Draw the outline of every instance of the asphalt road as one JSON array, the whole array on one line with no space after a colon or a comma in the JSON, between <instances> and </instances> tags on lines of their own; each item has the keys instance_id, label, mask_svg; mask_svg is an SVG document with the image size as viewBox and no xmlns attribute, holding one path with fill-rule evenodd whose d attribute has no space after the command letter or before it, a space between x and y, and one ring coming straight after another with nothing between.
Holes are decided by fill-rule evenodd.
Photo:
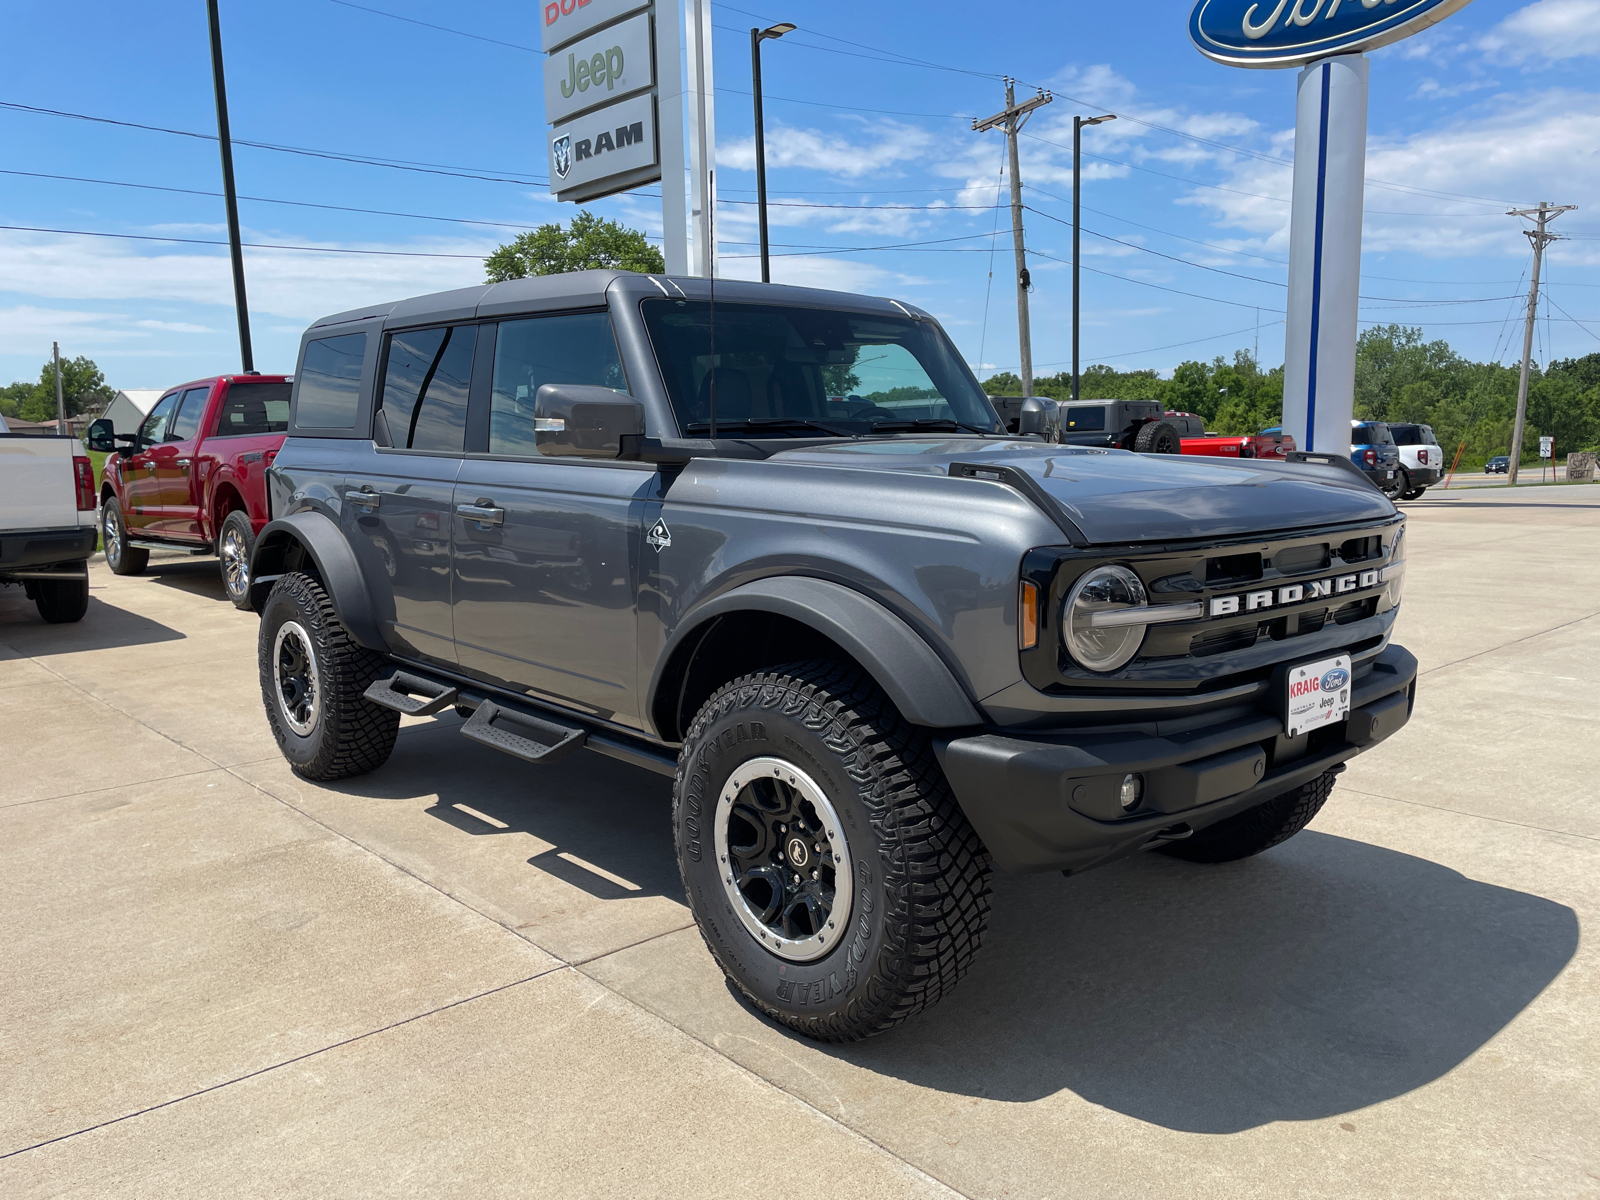
<instances>
[{"instance_id":1,"label":"asphalt road","mask_svg":"<svg viewBox=\"0 0 1600 1200\"><path fill-rule=\"evenodd\" d=\"M1311 829L1258 859L1206 868L1151 854L1080 877L999 876L986 952L956 993L914 1023L864 1045L821 1047L778 1030L735 1002L687 918L671 854L666 781L592 754L533 769L459 737L452 719L407 722L391 762L372 776L324 788L291 775L267 735L255 670L256 619L224 602L212 561L168 556L133 580L94 567L91 611L79 626L45 627L18 594L0 596L0 1196L19 1197L665 1196L1280 1197L1570 1197L1600 1195L1600 956L1584 924L1600 917L1600 701L1591 678L1600 652L1600 488L1429 493L1410 512L1410 571L1398 636L1423 662L1415 718L1400 735L1354 763Z\"/></svg>"}]
</instances>

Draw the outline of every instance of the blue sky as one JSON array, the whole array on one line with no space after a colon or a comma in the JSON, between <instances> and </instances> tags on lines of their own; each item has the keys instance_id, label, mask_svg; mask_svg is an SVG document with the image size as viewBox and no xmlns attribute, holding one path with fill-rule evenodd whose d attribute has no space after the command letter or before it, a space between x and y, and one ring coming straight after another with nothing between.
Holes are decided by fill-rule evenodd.
<instances>
[{"instance_id":1,"label":"blue sky","mask_svg":"<svg viewBox=\"0 0 1600 1200\"><path fill-rule=\"evenodd\" d=\"M1070 354L1071 114L1114 110L1125 118L1086 133L1083 361L1159 370L1256 344L1266 365L1281 362L1295 72L1234 70L1205 61L1187 41L1187 5L904 3L747 0L714 7L721 249L725 274L755 274L748 28L788 19L802 29L764 52L775 279L899 296L937 313L970 361L986 370L1017 365L1008 215L994 211L1004 139L970 132L970 119L1002 107L1001 72L1056 92L1023 137L1036 371L1062 370ZM289 371L303 326L328 311L481 281L481 256L523 227L571 216L546 193L536 4L467 0L444 6L415 0L277 0L272 5L221 3L234 138L317 153L236 147L239 192L246 258L258 368ZM1554 226L1572 237L1546 254L1551 302L1534 351L1540 360L1600 351L1600 0L1478 0L1434 29L1373 56L1362 319L1417 324L1474 358L1516 358L1530 250L1507 208L1546 200L1582 206ZM225 247L0 228L0 380L34 377L52 342L99 361L114 387L161 387L239 366ZM225 237L215 143L199 138L0 107L0 225L208 241ZM199 133L215 133L204 6L9 1L4 22L11 54L0 102ZM592 207L659 235L659 201L626 195Z\"/></svg>"}]
</instances>

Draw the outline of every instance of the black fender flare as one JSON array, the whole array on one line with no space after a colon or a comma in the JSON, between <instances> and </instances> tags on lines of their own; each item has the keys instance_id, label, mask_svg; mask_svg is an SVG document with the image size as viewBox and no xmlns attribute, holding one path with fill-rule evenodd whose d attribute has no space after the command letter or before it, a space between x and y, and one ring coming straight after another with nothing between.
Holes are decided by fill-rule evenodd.
<instances>
[{"instance_id":1,"label":"black fender flare","mask_svg":"<svg viewBox=\"0 0 1600 1200\"><path fill-rule=\"evenodd\" d=\"M789 617L827 637L869 673L910 723L935 729L977 726L983 723L974 703L946 663L910 625L878 601L839 583L804 576L773 576L739 586L698 606L680 623L659 656L649 688L645 712L653 712L665 668L679 648L717 617L736 612L759 611Z\"/></svg>"},{"instance_id":2,"label":"black fender flare","mask_svg":"<svg viewBox=\"0 0 1600 1200\"><path fill-rule=\"evenodd\" d=\"M336 615L359 645L382 652L388 652L360 566L344 534L328 516L309 508L269 522L257 537L250 565L251 606L259 613L275 580L284 573L285 560L291 545L299 544L314 563L323 586L334 605Z\"/></svg>"}]
</instances>

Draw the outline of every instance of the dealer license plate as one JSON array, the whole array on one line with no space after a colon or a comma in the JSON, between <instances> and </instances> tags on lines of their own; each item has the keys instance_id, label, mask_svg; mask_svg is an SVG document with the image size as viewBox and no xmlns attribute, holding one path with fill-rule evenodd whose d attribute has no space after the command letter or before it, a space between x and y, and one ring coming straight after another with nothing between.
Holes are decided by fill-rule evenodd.
<instances>
[{"instance_id":1,"label":"dealer license plate","mask_svg":"<svg viewBox=\"0 0 1600 1200\"><path fill-rule=\"evenodd\" d=\"M1286 734L1293 737L1345 719L1350 712L1351 678L1351 659L1347 654L1294 667L1288 672Z\"/></svg>"}]
</instances>

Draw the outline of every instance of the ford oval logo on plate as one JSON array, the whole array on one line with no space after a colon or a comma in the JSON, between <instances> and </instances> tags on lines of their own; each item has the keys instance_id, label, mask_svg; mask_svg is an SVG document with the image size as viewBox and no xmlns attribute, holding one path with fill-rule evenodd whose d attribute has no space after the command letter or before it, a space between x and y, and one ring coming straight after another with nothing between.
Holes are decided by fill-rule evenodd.
<instances>
[{"instance_id":1,"label":"ford oval logo on plate","mask_svg":"<svg viewBox=\"0 0 1600 1200\"><path fill-rule=\"evenodd\" d=\"M1342 668L1336 668L1329 671L1320 679L1320 690L1324 692L1333 692L1342 689L1349 681L1350 673Z\"/></svg>"},{"instance_id":2,"label":"ford oval logo on plate","mask_svg":"<svg viewBox=\"0 0 1600 1200\"><path fill-rule=\"evenodd\" d=\"M1199 51L1216 61L1234 66L1271 68L1297 66L1335 54L1362 52L1395 42L1440 21L1466 5L1470 0L1198 0L1190 19L1190 34Z\"/></svg>"}]
</instances>

